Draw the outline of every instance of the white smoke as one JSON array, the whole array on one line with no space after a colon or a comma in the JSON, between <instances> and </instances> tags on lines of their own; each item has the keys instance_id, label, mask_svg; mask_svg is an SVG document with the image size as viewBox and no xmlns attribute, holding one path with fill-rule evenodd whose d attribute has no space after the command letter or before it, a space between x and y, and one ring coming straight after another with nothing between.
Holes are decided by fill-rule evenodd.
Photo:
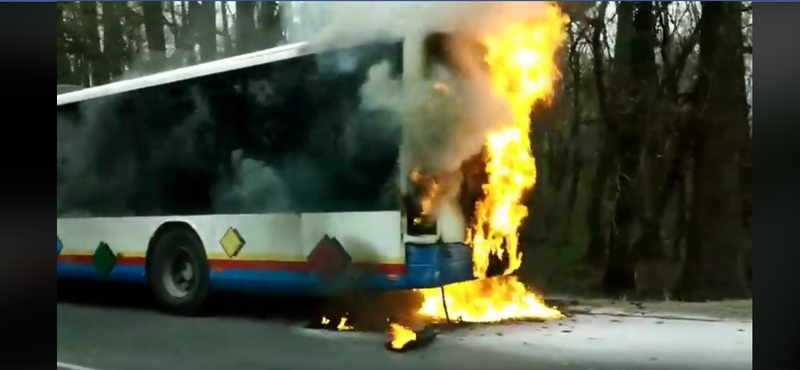
<instances>
[{"instance_id":1,"label":"white smoke","mask_svg":"<svg viewBox=\"0 0 800 370\"><path fill-rule=\"evenodd\" d=\"M485 35L505 25L522 21L533 21L544 12L547 2L416 2L402 1L400 2L314 2L292 7L295 19L299 19L299 23L289 18L287 26L293 28L300 34L313 36L308 39L312 44L328 44L366 42L380 38L397 37L434 32L455 32L472 36ZM313 19L314 22L303 23L303 19Z\"/></svg>"},{"instance_id":2,"label":"white smoke","mask_svg":"<svg viewBox=\"0 0 800 370\"><path fill-rule=\"evenodd\" d=\"M479 153L489 133L511 122L506 102L496 96L480 59L468 46L455 43L448 46L460 73L457 77L451 69L435 68L427 73L425 78L400 80L390 77L389 66L384 64L374 66L361 90L362 106L366 108L382 108L391 110L401 118L407 155L407 170L436 174L442 174L457 171L463 162ZM300 34L313 35L308 41L312 49L322 49L364 43L377 40L417 36L421 38L431 33L440 32L457 35L462 39L478 40L508 24L529 20L533 21L546 11L547 3L527 2L318 2L292 8L299 23L294 22L290 25ZM380 130L382 123L376 122L374 130ZM314 23L303 23L303 19L314 19Z\"/></svg>"},{"instance_id":3,"label":"white smoke","mask_svg":"<svg viewBox=\"0 0 800 370\"><path fill-rule=\"evenodd\" d=\"M472 40L480 42L508 25L523 22L533 22L548 13L550 4L542 2L319 2L292 8L296 13L290 26L303 35L313 35L307 40L312 49L348 46L383 39L397 39L409 37L421 39L430 34L443 33L456 36L448 46L449 62L457 66L452 70L435 66L421 78L406 78L402 81L391 77L388 65L378 64L371 69L367 80L361 89L362 107L387 109L399 116L403 131L404 156L401 160L402 175L422 174L439 185L430 189L417 189L436 199L431 213L436 213L443 198L457 196L463 176L464 164L479 155L489 134L513 123L507 102L496 94L481 57L469 42L463 44L459 40ZM579 15L595 3L580 2L566 7L569 13ZM383 123L376 122L374 130L381 130ZM424 61L406 56L405 61ZM418 186L428 187L415 180ZM304 18L315 21L304 23Z\"/></svg>"},{"instance_id":4,"label":"white smoke","mask_svg":"<svg viewBox=\"0 0 800 370\"><path fill-rule=\"evenodd\" d=\"M407 168L432 173L457 171L462 162L478 153L488 133L509 122L508 109L503 100L496 97L479 59L455 45L460 76L445 68L434 68L423 79L403 80L393 77L388 64L377 64L370 69L368 79L361 89L361 103L364 110L389 109L399 120L365 116L346 126L349 132L336 156L367 156L374 151L364 147L384 145L390 140L375 140L383 135L389 137L401 124L404 132L404 144L413 155ZM343 45L353 45L390 38L441 32L448 32L477 39L509 23L535 19L549 5L532 2L314 2L291 7L300 23L292 22L291 26L300 34L314 35L308 40L312 48L328 48ZM322 182L324 171L304 162L283 164L284 169L233 154L232 160L236 169L235 178L230 183L220 184L219 195L221 203L238 205L233 208L238 210L246 205L249 211L284 211L294 207L297 199L288 199L287 190ZM58 148L60 162L67 158L71 168L61 168L71 180L65 187L74 193L82 189L98 194L117 194L115 198L124 199L138 183L135 163L127 163L125 158L116 160L114 168L108 169L117 182L97 184L94 177L84 176L83 163L71 153L86 151L85 140L74 140L79 146ZM152 156L160 158L200 158L190 153L195 149L191 140L173 140L169 143L181 142L186 145L164 148ZM346 72L357 64L347 58L337 58L335 69ZM174 133L177 137L186 130L195 131L196 121ZM196 116L205 116L202 102L195 102ZM304 23L303 19L318 19L317 23ZM91 127L95 117L84 117ZM77 134L59 131L59 137ZM350 178L369 174L347 173ZM325 192L317 189L318 197L325 198Z\"/></svg>"}]
</instances>

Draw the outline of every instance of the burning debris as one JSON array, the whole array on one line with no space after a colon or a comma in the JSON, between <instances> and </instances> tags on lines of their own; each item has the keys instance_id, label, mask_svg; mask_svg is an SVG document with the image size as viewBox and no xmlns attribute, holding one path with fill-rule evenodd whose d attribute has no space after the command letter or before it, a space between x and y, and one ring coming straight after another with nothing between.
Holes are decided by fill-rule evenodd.
<instances>
[{"instance_id":1,"label":"burning debris","mask_svg":"<svg viewBox=\"0 0 800 370\"><path fill-rule=\"evenodd\" d=\"M336 324L332 321L326 317L322 317L320 324L322 328L325 328L330 330L341 331L349 331L354 330L353 326L348 325L348 317L343 317L339 319L338 324Z\"/></svg>"},{"instance_id":2,"label":"burning debris","mask_svg":"<svg viewBox=\"0 0 800 370\"><path fill-rule=\"evenodd\" d=\"M398 352L404 352L423 347L429 345L437 337L439 333L438 331L427 327L418 332L399 324L391 323L389 329L389 336L390 340L386 343L386 348L391 351Z\"/></svg>"}]
</instances>

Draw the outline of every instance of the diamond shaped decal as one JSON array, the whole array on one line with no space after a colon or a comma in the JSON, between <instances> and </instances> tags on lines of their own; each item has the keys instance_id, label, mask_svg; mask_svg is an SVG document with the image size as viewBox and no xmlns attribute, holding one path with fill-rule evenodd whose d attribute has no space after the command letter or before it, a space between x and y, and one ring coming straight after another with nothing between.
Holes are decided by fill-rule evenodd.
<instances>
[{"instance_id":1,"label":"diamond shaped decal","mask_svg":"<svg viewBox=\"0 0 800 370\"><path fill-rule=\"evenodd\" d=\"M100 242L93 255L93 263L98 273L102 276L108 276L116 265L117 258L107 243L103 242Z\"/></svg>"},{"instance_id":2,"label":"diamond shaped decal","mask_svg":"<svg viewBox=\"0 0 800 370\"><path fill-rule=\"evenodd\" d=\"M337 239L324 235L323 237L307 257L312 270L325 280L332 280L344 273L352 262L352 258Z\"/></svg>"},{"instance_id":3,"label":"diamond shaped decal","mask_svg":"<svg viewBox=\"0 0 800 370\"><path fill-rule=\"evenodd\" d=\"M61 252L63 248L63 244L59 237L57 235L57 256L60 255Z\"/></svg>"},{"instance_id":4,"label":"diamond shaped decal","mask_svg":"<svg viewBox=\"0 0 800 370\"><path fill-rule=\"evenodd\" d=\"M230 258L236 257L246 243L243 238L235 228L230 227L223 236L219 243L223 249Z\"/></svg>"}]
</instances>

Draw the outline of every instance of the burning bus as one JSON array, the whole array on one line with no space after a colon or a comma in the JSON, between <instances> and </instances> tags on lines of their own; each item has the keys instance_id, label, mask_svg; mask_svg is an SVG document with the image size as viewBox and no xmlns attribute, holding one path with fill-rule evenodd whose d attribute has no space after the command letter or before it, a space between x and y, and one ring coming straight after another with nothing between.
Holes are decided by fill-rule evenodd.
<instances>
[{"instance_id":1,"label":"burning bus","mask_svg":"<svg viewBox=\"0 0 800 370\"><path fill-rule=\"evenodd\" d=\"M58 158L57 171L57 277L147 283L166 309L189 314L201 307L212 290L261 291L317 295L334 294L355 279L369 290L382 291L431 288L474 279L472 250L467 244L468 223L481 188L480 170L475 176L460 176L450 194L438 193L436 213L424 207L430 193L415 162L414 141L397 113L381 101L370 103L371 86L421 80L435 68L449 69L453 74L463 73L448 54L454 38L441 34L321 50L299 43L57 95Z\"/></svg>"},{"instance_id":2,"label":"burning bus","mask_svg":"<svg viewBox=\"0 0 800 370\"><path fill-rule=\"evenodd\" d=\"M58 95L57 254L58 277L149 283L163 307L188 314L200 308L212 290L246 290L316 295L334 295L353 284L377 292L414 289L423 301L416 315L436 319L454 318L474 322L493 322L514 318L558 319L564 317L513 276L523 263L518 232L529 212L523 199L536 184L536 163L531 150L531 109L552 96L559 75L555 57L566 36L567 19L555 3L480 3L468 15L496 15L498 22L465 22L461 32L423 33L397 40L322 48L317 44L296 44Z\"/></svg>"}]
</instances>

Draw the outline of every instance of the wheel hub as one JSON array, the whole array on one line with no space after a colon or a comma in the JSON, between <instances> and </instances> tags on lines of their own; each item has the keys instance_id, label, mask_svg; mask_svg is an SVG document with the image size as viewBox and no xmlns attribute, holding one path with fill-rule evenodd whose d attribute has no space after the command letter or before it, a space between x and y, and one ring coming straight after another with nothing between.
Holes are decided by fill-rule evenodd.
<instances>
[{"instance_id":1,"label":"wheel hub","mask_svg":"<svg viewBox=\"0 0 800 370\"><path fill-rule=\"evenodd\" d=\"M164 285L168 293L174 297L179 298L187 295L193 288L196 280L192 263L192 258L185 248L180 248L175 254L170 262L165 265L162 276Z\"/></svg>"}]
</instances>

